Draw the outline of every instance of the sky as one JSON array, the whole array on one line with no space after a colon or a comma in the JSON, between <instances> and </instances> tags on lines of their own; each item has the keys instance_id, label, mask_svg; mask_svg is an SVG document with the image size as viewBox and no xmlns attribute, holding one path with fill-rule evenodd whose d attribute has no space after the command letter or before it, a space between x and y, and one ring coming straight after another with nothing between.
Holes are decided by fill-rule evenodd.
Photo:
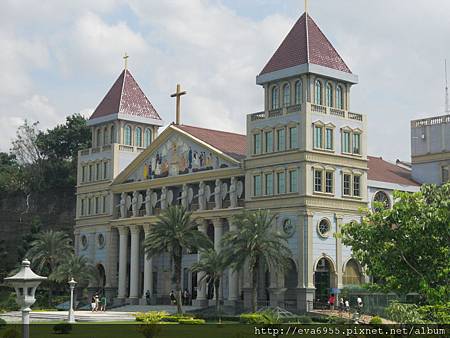
<instances>
[{"instance_id":1,"label":"sky","mask_svg":"<svg viewBox=\"0 0 450 338\"><path fill-rule=\"evenodd\" d=\"M24 120L39 121L43 130L64 122L66 116L76 113L90 115L123 69L123 55L126 51L130 56L128 63L130 71L167 125L175 119L175 101L169 97L179 82L188 93L182 100L182 122L203 127L245 133L245 114L263 110L263 89L255 84L255 77L261 70L304 10L304 0L103 0L53 1L2 0L0 4L0 120L0 151L8 151L17 128ZM352 88L351 111L367 114L369 123L368 154L391 160L410 158L410 120L444 114L445 90L444 59L450 56L450 0L309 0L309 12L353 72L359 76L359 83Z\"/></svg>"}]
</instances>

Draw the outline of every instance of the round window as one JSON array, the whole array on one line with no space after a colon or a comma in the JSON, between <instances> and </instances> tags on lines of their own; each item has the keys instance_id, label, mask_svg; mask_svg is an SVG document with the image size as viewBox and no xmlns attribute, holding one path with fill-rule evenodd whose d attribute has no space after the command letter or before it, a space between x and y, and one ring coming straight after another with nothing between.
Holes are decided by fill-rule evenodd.
<instances>
[{"instance_id":1,"label":"round window","mask_svg":"<svg viewBox=\"0 0 450 338\"><path fill-rule=\"evenodd\" d=\"M330 222L326 219L322 219L318 224L318 225L317 229L320 236L323 237L328 237L330 232L331 228Z\"/></svg>"},{"instance_id":2,"label":"round window","mask_svg":"<svg viewBox=\"0 0 450 338\"><path fill-rule=\"evenodd\" d=\"M283 230L286 235L290 237L294 234L294 228L290 219L285 219L283 223Z\"/></svg>"},{"instance_id":3,"label":"round window","mask_svg":"<svg viewBox=\"0 0 450 338\"><path fill-rule=\"evenodd\" d=\"M105 244L105 239L103 234L99 234L97 237L97 241L98 245L99 248L103 248Z\"/></svg>"},{"instance_id":4,"label":"round window","mask_svg":"<svg viewBox=\"0 0 450 338\"><path fill-rule=\"evenodd\" d=\"M86 249L88 246L88 239L86 235L82 235L81 237L81 241L80 239L81 243L82 249Z\"/></svg>"}]
</instances>

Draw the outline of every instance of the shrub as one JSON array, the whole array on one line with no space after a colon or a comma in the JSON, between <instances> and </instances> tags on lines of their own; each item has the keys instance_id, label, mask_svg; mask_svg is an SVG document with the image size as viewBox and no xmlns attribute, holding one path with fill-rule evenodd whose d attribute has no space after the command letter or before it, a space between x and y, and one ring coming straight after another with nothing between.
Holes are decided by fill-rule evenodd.
<instances>
[{"instance_id":1,"label":"shrub","mask_svg":"<svg viewBox=\"0 0 450 338\"><path fill-rule=\"evenodd\" d=\"M420 324L425 323L421 316L418 310L418 306L414 304L407 304L401 303L394 301L385 309L385 313L387 318L396 322L404 324Z\"/></svg>"},{"instance_id":2,"label":"shrub","mask_svg":"<svg viewBox=\"0 0 450 338\"><path fill-rule=\"evenodd\" d=\"M280 322L275 313L271 311L265 311L263 312L253 313L241 314L240 317L240 322L246 324L253 324L257 325L266 324L275 324Z\"/></svg>"},{"instance_id":3,"label":"shrub","mask_svg":"<svg viewBox=\"0 0 450 338\"><path fill-rule=\"evenodd\" d=\"M308 316L300 316L295 319L299 322L297 323L304 324L312 324L313 322L312 318Z\"/></svg>"},{"instance_id":4,"label":"shrub","mask_svg":"<svg viewBox=\"0 0 450 338\"><path fill-rule=\"evenodd\" d=\"M6 330L4 334L3 333L3 338L20 338L20 334L19 333L16 329L12 328Z\"/></svg>"},{"instance_id":5,"label":"shrub","mask_svg":"<svg viewBox=\"0 0 450 338\"><path fill-rule=\"evenodd\" d=\"M4 327L4 325L5 327L7 323L6 322L4 319L0 318L0 329Z\"/></svg>"},{"instance_id":6,"label":"shrub","mask_svg":"<svg viewBox=\"0 0 450 338\"><path fill-rule=\"evenodd\" d=\"M376 324L381 324L383 323L382 319L378 316L373 316L375 317L372 317L369 323L369 324L373 324L378 325Z\"/></svg>"},{"instance_id":7,"label":"shrub","mask_svg":"<svg viewBox=\"0 0 450 338\"><path fill-rule=\"evenodd\" d=\"M159 325L155 324L151 324L147 323L148 324L143 324L139 325L138 331L146 338L152 338L156 336L161 331L161 327Z\"/></svg>"},{"instance_id":8,"label":"shrub","mask_svg":"<svg viewBox=\"0 0 450 338\"><path fill-rule=\"evenodd\" d=\"M72 331L72 325L69 323L59 323L53 326L53 330L55 333L62 334L67 334Z\"/></svg>"},{"instance_id":9,"label":"shrub","mask_svg":"<svg viewBox=\"0 0 450 338\"><path fill-rule=\"evenodd\" d=\"M203 319L198 319L190 318L188 319L179 319L178 323L179 322L181 324L189 324L194 325L205 324L205 320Z\"/></svg>"},{"instance_id":10,"label":"shrub","mask_svg":"<svg viewBox=\"0 0 450 338\"><path fill-rule=\"evenodd\" d=\"M162 311L149 311L151 312L142 313L138 313L135 315L136 321L140 322L151 323L156 323L160 322L163 318L169 316L168 312Z\"/></svg>"},{"instance_id":11,"label":"shrub","mask_svg":"<svg viewBox=\"0 0 450 338\"><path fill-rule=\"evenodd\" d=\"M429 322L440 324L450 324L450 301L449 303L437 305L432 305L422 306L417 309L422 319Z\"/></svg>"}]
</instances>

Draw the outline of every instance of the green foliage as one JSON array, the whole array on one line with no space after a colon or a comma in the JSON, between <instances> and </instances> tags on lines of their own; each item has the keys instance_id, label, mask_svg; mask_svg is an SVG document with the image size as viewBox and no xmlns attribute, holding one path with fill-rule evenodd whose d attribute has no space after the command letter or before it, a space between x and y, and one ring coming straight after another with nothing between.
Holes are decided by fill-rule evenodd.
<instances>
[{"instance_id":1,"label":"green foliage","mask_svg":"<svg viewBox=\"0 0 450 338\"><path fill-rule=\"evenodd\" d=\"M380 208L375 212L370 213L363 218L361 224L354 222L343 226L340 235L344 244L352 247L354 256L368 269L368 273L376 277L385 291L391 291L402 294L413 293L419 293L428 304L436 304L450 302L450 246L449 242L450 234L450 183L439 187L425 184L418 193L394 192L396 202L391 210Z\"/></svg>"},{"instance_id":2,"label":"green foliage","mask_svg":"<svg viewBox=\"0 0 450 338\"><path fill-rule=\"evenodd\" d=\"M163 311L149 311L151 312L141 313L136 313L135 315L136 321L140 322L149 323L157 323L161 321L161 320L169 315L167 312Z\"/></svg>"},{"instance_id":3,"label":"green foliage","mask_svg":"<svg viewBox=\"0 0 450 338\"><path fill-rule=\"evenodd\" d=\"M182 269L181 264L182 260L183 250L193 251L199 249L206 249L212 247L212 244L206 235L197 230L197 225L192 219L192 214L182 207L178 205L174 206L169 206L158 218L157 223L152 226L144 242L145 251L148 256L152 256L168 252L172 259L173 263L173 280L176 287L177 309L178 313L182 314L181 301L181 277Z\"/></svg>"},{"instance_id":4,"label":"green foliage","mask_svg":"<svg viewBox=\"0 0 450 338\"><path fill-rule=\"evenodd\" d=\"M7 323L4 319L0 318L0 329L1 329L6 326Z\"/></svg>"},{"instance_id":5,"label":"green foliage","mask_svg":"<svg viewBox=\"0 0 450 338\"><path fill-rule=\"evenodd\" d=\"M146 324L139 325L138 330L145 338L152 338L156 337L161 330L161 327L158 325L157 324L145 323Z\"/></svg>"},{"instance_id":6,"label":"green foliage","mask_svg":"<svg viewBox=\"0 0 450 338\"><path fill-rule=\"evenodd\" d=\"M10 328L6 330L3 335L3 338L20 338L20 333L14 328Z\"/></svg>"},{"instance_id":7,"label":"green foliage","mask_svg":"<svg viewBox=\"0 0 450 338\"><path fill-rule=\"evenodd\" d=\"M16 160L16 156L11 154L0 152L0 191L8 193L13 193L18 191L22 191L24 187L24 180L23 171Z\"/></svg>"},{"instance_id":8,"label":"green foliage","mask_svg":"<svg viewBox=\"0 0 450 338\"><path fill-rule=\"evenodd\" d=\"M281 321L273 311L267 310L267 311L252 313L245 313L240 315L240 322L244 324L252 324L256 325L271 324L277 324L281 322Z\"/></svg>"},{"instance_id":9,"label":"green foliage","mask_svg":"<svg viewBox=\"0 0 450 338\"><path fill-rule=\"evenodd\" d=\"M93 279L98 273L96 268L90 263L89 259L85 256L79 256L71 252L64 260L59 263L56 269L49 277L52 280L59 282L66 282L72 278L74 278L78 283L78 285L87 285L89 281Z\"/></svg>"},{"instance_id":10,"label":"green foliage","mask_svg":"<svg viewBox=\"0 0 450 338\"><path fill-rule=\"evenodd\" d=\"M450 303L439 305L432 305L422 306L418 308L418 312L423 319L428 322L440 324L450 324Z\"/></svg>"},{"instance_id":11,"label":"green foliage","mask_svg":"<svg viewBox=\"0 0 450 338\"><path fill-rule=\"evenodd\" d=\"M313 322L312 318L308 316L300 316L296 318L296 321L301 324L312 324Z\"/></svg>"},{"instance_id":12,"label":"green foliage","mask_svg":"<svg viewBox=\"0 0 450 338\"><path fill-rule=\"evenodd\" d=\"M403 324L421 324L425 322L422 318L418 310L418 306L414 304L407 304L401 303L394 301L385 309L385 313L387 318L393 321Z\"/></svg>"},{"instance_id":13,"label":"green foliage","mask_svg":"<svg viewBox=\"0 0 450 338\"><path fill-rule=\"evenodd\" d=\"M287 237L273 227L275 216L272 216L268 210L259 210L255 211L246 211L242 214L236 216L234 221L238 228L238 230L227 232L223 238L223 252L227 255L226 261L230 263L232 269L237 270L242 270L247 263L252 273L251 286L252 284L252 310L256 312L256 287L258 283L258 270L260 266L265 266L271 271L283 272L289 265L289 260L291 253L287 245Z\"/></svg>"},{"instance_id":14,"label":"green foliage","mask_svg":"<svg viewBox=\"0 0 450 338\"><path fill-rule=\"evenodd\" d=\"M382 324L383 322L383 321L379 316L376 316L372 317L369 323L370 324L379 325L377 324Z\"/></svg>"},{"instance_id":15,"label":"green foliage","mask_svg":"<svg viewBox=\"0 0 450 338\"><path fill-rule=\"evenodd\" d=\"M207 322L203 319L200 319L190 318L188 319L180 319L179 322L178 320L179 324L184 324L195 325L204 324Z\"/></svg>"},{"instance_id":16,"label":"green foliage","mask_svg":"<svg viewBox=\"0 0 450 338\"><path fill-rule=\"evenodd\" d=\"M69 334L72 330L72 325L69 323L58 323L53 326L53 331L58 334Z\"/></svg>"}]
</instances>

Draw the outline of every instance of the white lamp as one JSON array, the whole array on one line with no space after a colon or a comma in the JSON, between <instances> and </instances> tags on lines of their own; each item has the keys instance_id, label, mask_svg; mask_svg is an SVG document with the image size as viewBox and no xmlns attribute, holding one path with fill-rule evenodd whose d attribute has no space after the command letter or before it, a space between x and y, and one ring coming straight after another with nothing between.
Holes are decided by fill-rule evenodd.
<instances>
[{"instance_id":1,"label":"white lamp","mask_svg":"<svg viewBox=\"0 0 450 338\"><path fill-rule=\"evenodd\" d=\"M77 322L75 320L74 308L73 295L75 286L77 283L72 277L71 279L68 283L70 287L70 294L71 292L70 299L70 304L68 317L68 321L69 323L73 323Z\"/></svg>"}]
</instances>

